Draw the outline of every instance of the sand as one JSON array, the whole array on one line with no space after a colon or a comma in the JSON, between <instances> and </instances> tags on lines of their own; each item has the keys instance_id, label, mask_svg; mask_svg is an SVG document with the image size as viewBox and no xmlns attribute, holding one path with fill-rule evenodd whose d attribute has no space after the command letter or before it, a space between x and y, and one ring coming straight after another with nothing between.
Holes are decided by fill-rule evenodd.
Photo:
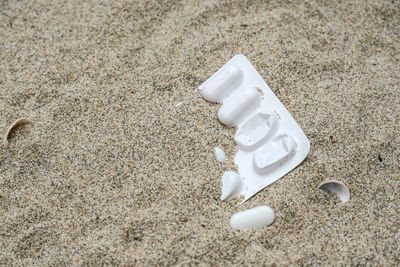
<instances>
[{"instance_id":1,"label":"sand","mask_svg":"<svg viewBox=\"0 0 400 267\"><path fill-rule=\"evenodd\" d=\"M400 265L400 35L400 1L290 2L160 1L2 1L0 6L0 134L5 134L10 124L20 117L28 117L36 122L18 127L10 137L10 149L0 147L0 265L90 264L167 265L183 264L224 265L361 264ZM217 105L206 102L196 88L233 56L240 53L246 55L299 124L312 143L310 153L300 166L244 204L220 202L221 176L225 170L234 170L235 145L233 141L235 130L224 127L216 118ZM276 220L271 226L242 232L231 230L228 219L236 211L268 204L276 212ZM337 179L348 185L351 195L350 202L341 203L335 195L316 189L317 184L326 179ZM229 159L226 163L217 162L213 149L216 145L223 148Z\"/></svg>"}]
</instances>

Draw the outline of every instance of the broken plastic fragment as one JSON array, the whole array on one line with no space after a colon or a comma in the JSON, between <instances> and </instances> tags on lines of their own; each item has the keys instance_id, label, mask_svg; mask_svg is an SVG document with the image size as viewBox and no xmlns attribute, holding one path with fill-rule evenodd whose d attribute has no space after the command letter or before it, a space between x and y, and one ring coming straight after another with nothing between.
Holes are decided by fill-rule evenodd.
<instances>
[{"instance_id":1,"label":"broken plastic fragment","mask_svg":"<svg viewBox=\"0 0 400 267\"><path fill-rule=\"evenodd\" d=\"M239 212L235 214L231 217L230 222L231 227L237 230L244 230L256 227L267 226L273 223L275 216L274 211L270 207L266 206L260 206L255 208Z\"/></svg>"},{"instance_id":2,"label":"broken plastic fragment","mask_svg":"<svg viewBox=\"0 0 400 267\"><path fill-rule=\"evenodd\" d=\"M335 180L326 180L328 181L321 182L318 186L318 188L324 190L328 191L337 195L342 202L346 202L350 200L350 193L346 185L343 183L339 181Z\"/></svg>"},{"instance_id":3,"label":"broken plastic fragment","mask_svg":"<svg viewBox=\"0 0 400 267\"><path fill-rule=\"evenodd\" d=\"M30 119L26 118L20 118L15 121L14 122L8 129L4 137L4 145L7 149L9 146L9 144L8 139L10 134L14 128L22 124L27 123L31 123L32 121Z\"/></svg>"},{"instance_id":4,"label":"broken plastic fragment","mask_svg":"<svg viewBox=\"0 0 400 267\"><path fill-rule=\"evenodd\" d=\"M223 182L221 200L230 200L241 192L243 188L243 184L240 175L232 171L228 171L223 174L222 181Z\"/></svg>"},{"instance_id":5,"label":"broken plastic fragment","mask_svg":"<svg viewBox=\"0 0 400 267\"><path fill-rule=\"evenodd\" d=\"M224 162L226 160L226 156L224 152L221 148L217 147L214 148L216 157L219 162Z\"/></svg>"}]
</instances>

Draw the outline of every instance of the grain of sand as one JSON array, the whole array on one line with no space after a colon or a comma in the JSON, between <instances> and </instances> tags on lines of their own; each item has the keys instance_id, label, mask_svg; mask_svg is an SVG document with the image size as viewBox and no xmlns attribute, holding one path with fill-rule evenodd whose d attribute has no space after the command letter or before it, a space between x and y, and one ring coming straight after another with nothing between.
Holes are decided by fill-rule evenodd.
<instances>
[{"instance_id":1,"label":"grain of sand","mask_svg":"<svg viewBox=\"0 0 400 267\"><path fill-rule=\"evenodd\" d=\"M0 148L0 263L8 265L93 264L171 265L176 264L236 265L247 264L376 264L399 265L400 177L400 1L304 1L288 2L246 1L242 2L208 1L24 1L0 0L0 128L4 134L11 122L20 117L30 117L35 123L20 126L10 137L10 149ZM223 127L215 118L218 106L204 101L196 88L234 55L239 53L245 54L300 125L311 142L311 153L300 166L241 206L236 202L220 202L221 175L224 171L235 168L232 158L235 152L233 137L235 130ZM278 216L272 226L243 232L233 231L229 226L229 218L234 212L260 205L270 205ZM341 203L336 197L315 188L325 179L338 179L347 184L352 194L351 202ZM231 160L223 164L216 161L213 149L216 145L223 148Z\"/></svg>"}]
</instances>

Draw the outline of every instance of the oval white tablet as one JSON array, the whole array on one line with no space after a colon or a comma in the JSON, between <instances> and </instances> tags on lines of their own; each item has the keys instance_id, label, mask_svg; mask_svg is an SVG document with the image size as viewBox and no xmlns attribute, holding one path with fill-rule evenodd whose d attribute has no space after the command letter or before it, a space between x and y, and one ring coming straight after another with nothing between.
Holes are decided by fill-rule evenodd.
<instances>
[{"instance_id":1,"label":"oval white tablet","mask_svg":"<svg viewBox=\"0 0 400 267\"><path fill-rule=\"evenodd\" d=\"M260 206L255 208L239 212L234 214L231 218L230 223L231 227L237 230L244 230L256 227L267 226L273 223L275 216L274 211L270 207L266 206Z\"/></svg>"}]
</instances>

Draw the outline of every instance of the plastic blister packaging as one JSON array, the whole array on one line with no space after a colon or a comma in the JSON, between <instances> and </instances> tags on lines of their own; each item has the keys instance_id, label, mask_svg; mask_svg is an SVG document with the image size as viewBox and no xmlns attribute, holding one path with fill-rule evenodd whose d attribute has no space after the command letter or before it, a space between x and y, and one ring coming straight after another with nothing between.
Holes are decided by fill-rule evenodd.
<instances>
[{"instance_id":1,"label":"plastic blister packaging","mask_svg":"<svg viewBox=\"0 0 400 267\"><path fill-rule=\"evenodd\" d=\"M238 166L241 183L234 179L234 186L228 186L230 179L224 179L225 192L221 195L231 198L239 194L244 195L245 201L264 188L282 177L302 162L308 154L310 147L309 141L299 126L293 118L245 56L241 55L236 55L199 87L204 98L210 102L221 103L217 116L220 121L228 127L236 126L238 130L234 138L238 146L238 151L235 157L235 162Z\"/></svg>"}]
</instances>

